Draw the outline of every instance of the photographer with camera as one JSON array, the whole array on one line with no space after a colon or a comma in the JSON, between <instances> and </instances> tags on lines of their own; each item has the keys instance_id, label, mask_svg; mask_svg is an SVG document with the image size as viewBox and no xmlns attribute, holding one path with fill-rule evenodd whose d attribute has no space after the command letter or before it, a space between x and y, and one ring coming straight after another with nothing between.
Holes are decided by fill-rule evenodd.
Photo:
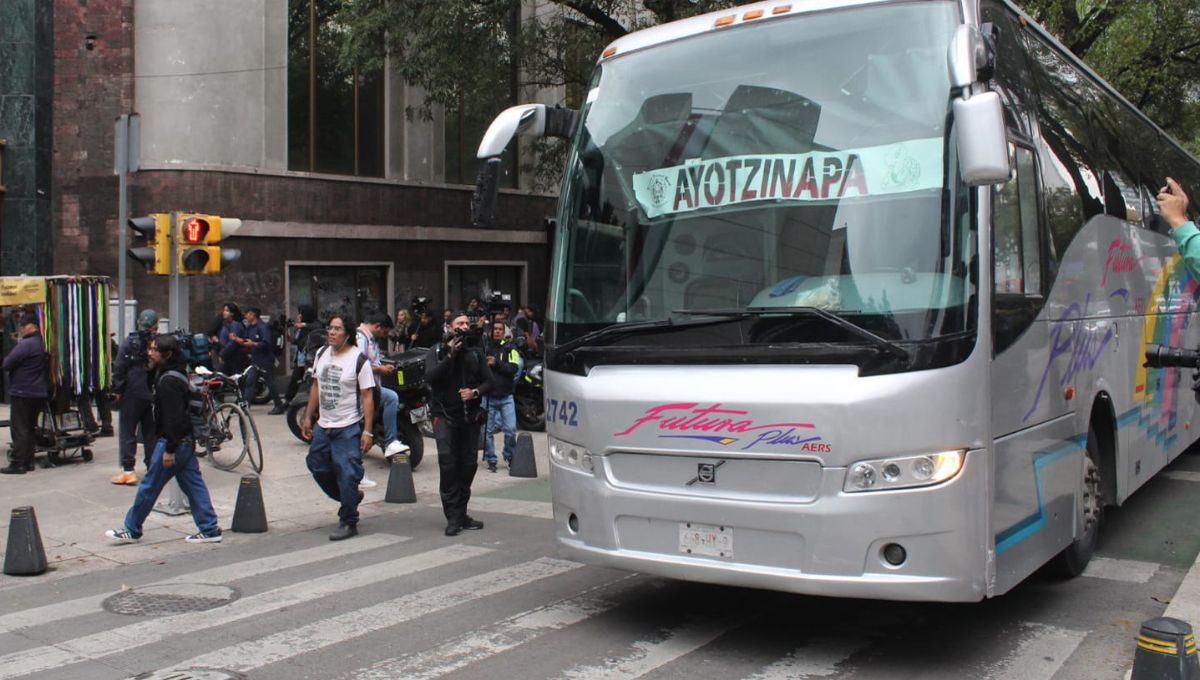
<instances>
[{"instance_id":1,"label":"photographer with camera","mask_svg":"<svg viewBox=\"0 0 1200 680\"><path fill-rule=\"evenodd\" d=\"M145 309L138 316L135 329L120 343L113 369L113 389L119 410L118 431L119 461L122 471L112 478L112 483L119 485L136 485L139 480L135 472L136 454L139 428L143 447L143 460L148 469L157 437L157 433L153 410L153 394L151 390L148 348L155 335L158 317L154 310Z\"/></svg>"},{"instance_id":2,"label":"photographer with camera","mask_svg":"<svg viewBox=\"0 0 1200 680\"><path fill-rule=\"evenodd\" d=\"M456 536L463 530L479 530L484 525L467 514L473 480L478 467L476 452L480 428L486 415L481 405L481 396L490 393L493 387L493 376L480 351L472 346L471 338L473 334L467 313L463 311L453 315L450 332L430 351L426 360L426 373L431 389L431 409L434 414L434 433L437 445L440 477L440 495L447 522L445 536Z\"/></svg>"},{"instance_id":3,"label":"photographer with camera","mask_svg":"<svg viewBox=\"0 0 1200 680\"><path fill-rule=\"evenodd\" d=\"M413 347L420 348L428 348L436 346L441 340L445 332L440 324L435 323L433 315L431 311L428 307L424 307L419 312L418 318L419 322L414 335Z\"/></svg>"}]
</instances>

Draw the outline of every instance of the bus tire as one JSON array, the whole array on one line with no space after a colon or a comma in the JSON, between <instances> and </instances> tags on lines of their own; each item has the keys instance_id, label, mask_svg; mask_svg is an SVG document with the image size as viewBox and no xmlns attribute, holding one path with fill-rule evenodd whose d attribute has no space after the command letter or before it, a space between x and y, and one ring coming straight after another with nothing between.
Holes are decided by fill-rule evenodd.
<instances>
[{"instance_id":1,"label":"bus tire","mask_svg":"<svg viewBox=\"0 0 1200 680\"><path fill-rule=\"evenodd\" d=\"M1094 424L1089 426L1085 457L1082 470L1079 508L1082 515L1083 531L1076 539L1052 560L1051 570L1058 575L1069 578L1081 575L1095 552L1103 513L1102 486L1099 445Z\"/></svg>"}]
</instances>

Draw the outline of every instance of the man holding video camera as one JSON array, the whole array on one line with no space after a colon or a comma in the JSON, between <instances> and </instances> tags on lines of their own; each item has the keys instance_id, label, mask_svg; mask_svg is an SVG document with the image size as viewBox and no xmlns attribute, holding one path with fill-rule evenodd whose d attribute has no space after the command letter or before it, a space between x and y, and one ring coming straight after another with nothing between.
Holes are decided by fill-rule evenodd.
<instances>
[{"instance_id":1,"label":"man holding video camera","mask_svg":"<svg viewBox=\"0 0 1200 680\"><path fill-rule=\"evenodd\" d=\"M437 445L440 477L440 495L447 522L445 536L457 536L463 529L474 530L483 529L483 524L467 515L472 483L478 467L476 453L481 424L486 414L481 405L481 396L490 392L493 385L493 377L478 347L478 339L471 326L467 313L463 311L453 315L450 332L430 351L426 363L426 371L431 390L431 409L434 415L434 433Z\"/></svg>"}]
</instances>

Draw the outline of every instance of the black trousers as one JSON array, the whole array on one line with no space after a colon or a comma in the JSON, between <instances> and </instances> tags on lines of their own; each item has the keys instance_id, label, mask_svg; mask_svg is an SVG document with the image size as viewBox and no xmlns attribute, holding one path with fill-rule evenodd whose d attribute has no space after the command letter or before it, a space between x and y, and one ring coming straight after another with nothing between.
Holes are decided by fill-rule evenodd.
<instances>
[{"instance_id":1,"label":"black trousers","mask_svg":"<svg viewBox=\"0 0 1200 680\"><path fill-rule=\"evenodd\" d=\"M10 425L13 451L12 464L19 466L32 465L36 442L36 430L38 419L44 407L45 398L11 396L10 407Z\"/></svg>"},{"instance_id":2,"label":"black trousers","mask_svg":"<svg viewBox=\"0 0 1200 680\"><path fill-rule=\"evenodd\" d=\"M120 464L123 470L133 471L135 467L139 427L143 446L143 460L148 470L157 439L156 425L153 414L153 402L151 398L134 396L122 397L119 407L119 430L118 435Z\"/></svg>"},{"instance_id":3,"label":"black trousers","mask_svg":"<svg viewBox=\"0 0 1200 680\"><path fill-rule=\"evenodd\" d=\"M90 430L96 429L100 426L112 428L112 416L111 405L108 395L102 391L96 393L85 393L78 396L76 405L81 414L84 426ZM99 424L91 409L91 404L94 400L99 418Z\"/></svg>"},{"instance_id":4,"label":"black trousers","mask_svg":"<svg viewBox=\"0 0 1200 680\"><path fill-rule=\"evenodd\" d=\"M451 425L445 417L437 416L434 422L434 432L437 446L440 477L440 493L444 514L450 523L461 523L466 515L471 493L471 487L478 468L476 450L480 429L479 425Z\"/></svg>"},{"instance_id":5,"label":"black trousers","mask_svg":"<svg viewBox=\"0 0 1200 680\"><path fill-rule=\"evenodd\" d=\"M306 369L306 367L294 367L284 398L285 404L289 404L296 395L301 381L303 380Z\"/></svg>"}]
</instances>

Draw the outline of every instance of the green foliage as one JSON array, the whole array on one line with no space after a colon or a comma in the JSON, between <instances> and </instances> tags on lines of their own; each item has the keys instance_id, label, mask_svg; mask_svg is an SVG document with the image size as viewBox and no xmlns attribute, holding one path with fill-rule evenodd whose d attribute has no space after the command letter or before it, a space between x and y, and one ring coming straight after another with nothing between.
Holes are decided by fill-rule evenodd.
<instances>
[{"instance_id":1,"label":"green foliage","mask_svg":"<svg viewBox=\"0 0 1200 680\"><path fill-rule=\"evenodd\" d=\"M1200 155L1200 0L1028 0L1020 4L1026 11L1128 99L1195 154Z\"/></svg>"}]
</instances>

